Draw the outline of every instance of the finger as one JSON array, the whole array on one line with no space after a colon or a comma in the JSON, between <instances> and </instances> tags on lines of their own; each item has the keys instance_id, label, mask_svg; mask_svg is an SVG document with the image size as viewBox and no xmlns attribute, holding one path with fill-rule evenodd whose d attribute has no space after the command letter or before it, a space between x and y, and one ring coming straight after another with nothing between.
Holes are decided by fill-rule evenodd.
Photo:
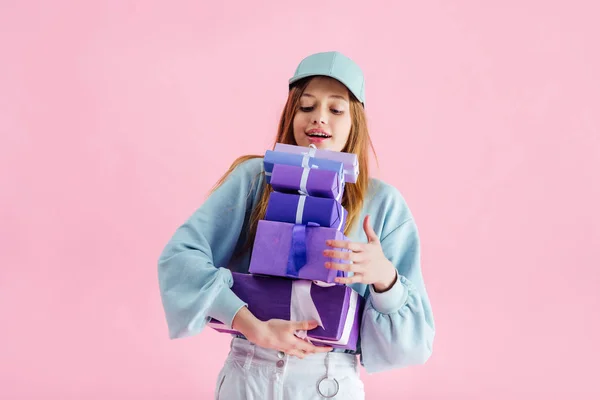
<instances>
[{"instance_id":1,"label":"finger","mask_svg":"<svg viewBox=\"0 0 600 400\"><path fill-rule=\"evenodd\" d=\"M359 263L364 261L364 257L363 253L355 253L351 251L343 251L331 250L325 249L327 250L323 250L323 256L331 258L338 260L344 260L349 261L355 263Z\"/></svg>"},{"instance_id":2,"label":"finger","mask_svg":"<svg viewBox=\"0 0 600 400\"><path fill-rule=\"evenodd\" d=\"M328 346L317 346L305 340L300 339L298 338L299 341L297 350L302 350L305 354L322 353L330 351L334 349Z\"/></svg>"},{"instance_id":3,"label":"finger","mask_svg":"<svg viewBox=\"0 0 600 400\"><path fill-rule=\"evenodd\" d=\"M305 340L294 335L291 342L287 353L291 355L295 355L302 358L309 354L313 353L310 343Z\"/></svg>"},{"instance_id":4,"label":"finger","mask_svg":"<svg viewBox=\"0 0 600 400\"><path fill-rule=\"evenodd\" d=\"M369 243L378 243L379 239L375 232L371 226L370 221L370 215L367 215L364 220L363 224L363 228L368 239Z\"/></svg>"},{"instance_id":5,"label":"finger","mask_svg":"<svg viewBox=\"0 0 600 400\"><path fill-rule=\"evenodd\" d=\"M330 246L330 247L342 249L347 249L353 252L360 252L364 251L364 245L365 244L348 241L338 240L327 240L326 245Z\"/></svg>"},{"instance_id":6,"label":"finger","mask_svg":"<svg viewBox=\"0 0 600 400\"><path fill-rule=\"evenodd\" d=\"M313 345L315 354L316 353L323 353L330 352L334 349L332 347L328 346L317 346Z\"/></svg>"},{"instance_id":7,"label":"finger","mask_svg":"<svg viewBox=\"0 0 600 400\"><path fill-rule=\"evenodd\" d=\"M364 272L364 268L362 265L358 264L346 264L330 262L326 262L325 267L329 269L334 269L347 272L359 273L363 273Z\"/></svg>"},{"instance_id":8,"label":"finger","mask_svg":"<svg viewBox=\"0 0 600 400\"><path fill-rule=\"evenodd\" d=\"M335 282L343 284L345 284L360 283L364 281L363 276L362 274L357 274L350 277L339 277L335 278Z\"/></svg>"},{"instance_id":9,"label":"finger","mask_svg":"<svg viewBox=\"0 0 600 400\"><path fill-rule=\"evenodd\" d=\"M299 357L297 358L303 359L306 355L307 354L298 349L294 349L290 350L286 353L292 356Z\"/></svg>"},{"instance_id":10,"label":"finger","mask_svg":"<svg viewBox=\"0 0 600 400\"><path fill-rule=\"evenodd\" d=\"M291 331L302 330L308 331L309 330L314 329L318 326L318 322L316 321L292 321L294 322L290 322L290 329Z\"/></svg>"},{"instance_id":11,"label":"finger","mask_svg":"<svg viewBox=\"0 0 600 400\"><path fill-rule=\"evenodd\" d=\"M294 349L297 350L304 352L306 354L310 354L315 352L314 346L312 344L305 340L296 337L297 341L296 339L294 346Z\"/></svg>"},{"instance_id":12,"label":"finger","mask_svg":"<svg viewBox=\"0 0 600 400\"><path fill-rule=\"evenodd\" d=\"M362 252L357 253L345 251L347 252L326 249L322 252L324 256L336 259L343 260L351 261L355 263L359 263L364 261L364 256Z\"/></svg>"}]
</instances>

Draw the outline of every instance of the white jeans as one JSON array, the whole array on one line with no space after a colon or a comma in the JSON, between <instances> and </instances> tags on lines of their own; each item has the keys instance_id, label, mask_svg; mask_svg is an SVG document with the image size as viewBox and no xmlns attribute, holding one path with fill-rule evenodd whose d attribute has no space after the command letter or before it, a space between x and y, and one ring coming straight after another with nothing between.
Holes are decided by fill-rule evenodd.
<instances>
[{"instance_id":1,"label":"white jeans","mask_svg":"<svg viewBox=\"0 0 600 400\"><path fill-rule=\"evenodd\" d=\"M347 400L361 400L365 399L364 386L359 375L358 356L342 353L321 353L309 355L302 359L273 350L259 347L244 339L233 337L231 344L231 350L218 376L215 392L215 400L320 400L324 399Z\"/></svg>"}]
</instances>

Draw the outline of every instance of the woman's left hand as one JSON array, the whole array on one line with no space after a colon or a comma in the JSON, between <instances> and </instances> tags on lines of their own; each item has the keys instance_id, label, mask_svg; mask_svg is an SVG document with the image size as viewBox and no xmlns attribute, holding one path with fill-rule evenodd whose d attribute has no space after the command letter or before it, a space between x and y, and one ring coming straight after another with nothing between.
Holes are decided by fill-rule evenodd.
<instances>
[{"instance_id":1,"label":"woman's left hand","mask_svg":"<svg viewBox=\"0 0 600 400\"><path fill-rule=\"evenodd\" d=\"M335 269L348 272L353 272L353 276L344 278L339 276L334 280L339 283L348 284L354 283L373 284L376 292L383 292L389 289L395 283L397 276L396 270L392 263L385 257L378 237L370 225L370 216L366 216L363 223L363 227L369 243L359 243L347 241L329 240L325 243L331 247L341 249L348 249L348 252L327 249L322 253L328 257L352 261L348 264L328 262L324 264L326 268Z\"/></svg>"}]
</instances>

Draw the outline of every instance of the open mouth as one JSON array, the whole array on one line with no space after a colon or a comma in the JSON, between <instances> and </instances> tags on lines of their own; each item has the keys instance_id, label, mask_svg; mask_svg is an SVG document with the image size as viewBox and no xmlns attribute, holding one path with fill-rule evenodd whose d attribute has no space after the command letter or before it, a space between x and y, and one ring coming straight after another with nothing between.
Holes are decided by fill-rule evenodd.
<instances>
[{"instance_id":1,"label":"open mouth","mask_svg":"<svg viewBox=\"0 0 600 400\"><path fill-rule=\"evenodd\" d=\"M320 138L324 139L331 138L331 135L328 134L323 132L310 132L305 134L308 136L314 138Z\"/></svg>"}]
</instances>

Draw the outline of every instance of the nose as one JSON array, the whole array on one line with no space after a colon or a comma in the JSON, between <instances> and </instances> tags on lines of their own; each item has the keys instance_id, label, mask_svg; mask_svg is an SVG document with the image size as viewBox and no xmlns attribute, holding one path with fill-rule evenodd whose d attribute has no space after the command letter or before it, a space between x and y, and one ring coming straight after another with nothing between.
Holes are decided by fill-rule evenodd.
<instances>
[{"instance_id":1,"label":"nose","mask_svg":"<svg viewBox=\"0 0 600 400\"><path fill-rule=\"evenodd\" d=\"M327 122L327 116L325 111L319 108L315 110L315 113L313 117L313 123L317 124L321 123L322 124L326 124Z\"/></svg>"}]
</instances>

